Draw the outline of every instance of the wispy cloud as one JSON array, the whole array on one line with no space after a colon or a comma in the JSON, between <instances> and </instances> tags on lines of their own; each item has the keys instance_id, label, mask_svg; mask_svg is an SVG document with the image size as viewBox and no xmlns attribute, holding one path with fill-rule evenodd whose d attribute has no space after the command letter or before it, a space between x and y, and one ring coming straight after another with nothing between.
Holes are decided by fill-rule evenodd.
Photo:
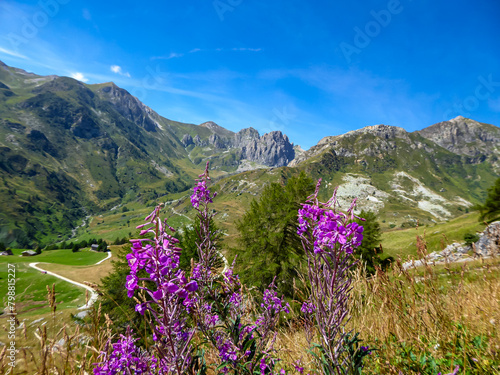
<instances>
[{"instance_id":1,"label":"wispy cloud","mask_svg":"<svg viewBox=\"0 0 500 375\"><path fill-rule=\"evenodd\" d=\"M239 51L256 52L261 52L262 50L262 48L233 48L230 50L235 51Z\"/></svg>"},{"instance_id":2,"label":"wispy cloud","mask_svg":"<svg viewBox=\"0 0 500 375\"><path fill-rule=\"evenodd\" d=\"M164 56L155 56L150 59L155 60L167 60L175 58L179 58L184 56L184 53L177 53L173 52L168 55Z\"/></svg>"},{"instance_id":3,"label":"wispy cloud","mask_svg":"<svg viewBox=\"0 0 500 375\"><path fill-rule=\"evenodd\" d=\"M75 73L71 73L70 77L83 82L88 82L88 78L85 77L82 73L78 72L73 72Z\"/></svg>"},{"instance_id":4,"label":"wispy cloud","mask_svg":"<svg viewBox=\"0 0 500 375\"><path fill-rule=\"evenodd\" d=\"M14 51L13 51L0 47L0 53L3 53L11 56L20 58L24 59L28 59L29 58L21 54Z\"/></svg>"},{"instance_id":5,"label":"wispy cloud","mask_svg":"<svg viewBox=\"0 0 500 375\"><path fill-rule=\"evenodd\" d=\"M112 65L110 68L111 71L117 74L130 78L131 76L129 72L124 72L122 68L120 66L116 65Z\"/></svg>"},{"instance_id":6,"label":"wispy cloud","mask_svg":"<svg viewBox=\"0 0 500 375\"><path fill-rule=\"evenodd\" d=\"M206 49L196 48L192 49L186 53L182 53L172 52L168 55L162 56L155 56L150 59L152 60L167 60L175 58L179 58L185 56L186 54L190 54L202 52L260 52L264 50L261 48L259 48L233 47L235 48L224 48Z\"/></svg>"}]
</instances>

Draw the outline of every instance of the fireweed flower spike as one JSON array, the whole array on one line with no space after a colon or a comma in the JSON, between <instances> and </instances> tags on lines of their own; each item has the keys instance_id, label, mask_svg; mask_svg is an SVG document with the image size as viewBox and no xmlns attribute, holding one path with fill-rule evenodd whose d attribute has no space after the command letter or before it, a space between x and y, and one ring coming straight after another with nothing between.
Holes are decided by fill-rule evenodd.
<instances>
[{"instance_id":1,"label":"fireweed flower spike","mask_svg":"<svg viewBox=\"0 0 500 375\"><path fill-rule=\"evenodd\" d=\"M183 271L179 269L179 258L181 249L176 246L179 241L166 232L170 227L158 217L163 205L159 205L146 219L147 223L138 228L149 227L141 231L142 235L153 235L153 238L132 240L131 253L126 256L130 269L130 273L127 277L125 286L129 297L133 297L135 290L145 290L146 301L136 305L136 311L143 315L147 313L153 318L149 320L153 333L153 338L156 343L155 348L157 356L152 358L158 358L156 371L147 373L170 374L183 374L190 365L192 348L190 343L196 330L186 326L189 310L196 299L195 291L199 288L196 281L188 281ZM108 365L111 360L117 356L112 355L99 364L99 374L115 374ZM139 276L139 270L145 270L148 277ZM109 367L110 371L103 370Z\"/></svg>"},{"instance_id":2,"label":"fireweed flower spike","mask_svg":"<svg viewBox=\"0 0 500 375\"><path fill-rule=\"evenodd\" d=\"M318 197L321 180L319 180L315 192L307 201L298 212L299 225L298 230L308 261L308 277L311 287L311 294L308 300L303 305L301 311L306 315L306 321L314 322L316 332L320 340L320 344L315 346L320 352L317 358L318 364L325 374L343 374L349 359L343 345L346 333L345 326L349 318L348 313L348 299L351 286L349 271L354 264L352 256L353 250L361 244L363 228L353 221L355 201L345 214L336 210L336 190L333 196L326 204L319 202Z\"/></svg>"},{"instance_id":3,"label":"fireweed flower spike","mask_svg":"<svg viewBox=\"0 0 500 375\"><path fill-rule=\"evenodd\" d=\"M212 194L208 188L209 180L208 162L205 171L198 180L191 197L192 206L197 210L200 227L197 244L199 261L192 269L191 280L198 282L197 301L194 314L197 326L207 341L211 343L218 352L219 360L217 367L219 373L236 373L240 374L271 373L275 362L271 354L273 350L272 346L280 313L289 311L288 305L284 303L283 299L277 297L274 283L265 291L261 314L257 316L256 321L252 321L248 312L248 306L244 299L243 289L238 276L233 271L235 262L221 272L219 268L221 255L217 249L217 233L211 232L210 223L215 214L209 207L216 194Z\"/></svg>"}]
</instances>

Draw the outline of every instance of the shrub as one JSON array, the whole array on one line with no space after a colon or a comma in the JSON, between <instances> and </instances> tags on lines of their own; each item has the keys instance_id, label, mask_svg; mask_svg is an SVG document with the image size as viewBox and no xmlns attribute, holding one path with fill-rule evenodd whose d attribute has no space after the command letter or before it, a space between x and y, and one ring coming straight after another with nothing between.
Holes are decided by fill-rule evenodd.
<instances>
[{"instance_id":1,"label":"shrub","mask_svg":"<svg viewBox=\"0 0 500 375\"><path fill-rule=\"evenodd\" d=\"M478 234L466 233L464 236L464 240L466 245L471 246L472 246L472 244L477 242L479 240L479 236Z\"/></svg>"}]
</instances>

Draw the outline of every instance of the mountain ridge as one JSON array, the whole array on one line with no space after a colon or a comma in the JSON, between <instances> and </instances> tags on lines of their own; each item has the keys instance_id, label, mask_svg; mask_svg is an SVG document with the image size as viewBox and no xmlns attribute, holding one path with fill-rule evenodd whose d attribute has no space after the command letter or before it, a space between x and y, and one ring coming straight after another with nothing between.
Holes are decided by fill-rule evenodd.
<instances>
[{"instance_id":1,"label":"mountain ridge","mask_svg":"<svg viewBox=\"0 0 500 375\"><path fill-rule=\"evenodd\" d=\"M220 181L221 191L241 212L268 182L286 182L287 177L305 170L310 176L326 180L324 193L334 185L340 186L339 195L345 202L357 195L360 199L360 207L375 210L386 222L399 226L417 219L430 223L458 215L482 199L482 194L500 171L498 146L499 128L469 119L457 118L413 132L389 125L374 125L335 136L328 136L306 151L295 145L279 130L260 135L252 126L233 133L210 120L198 125L178 122L165 118L114 83L86 84L69 77L41 76L0 63L0 175L3 183L0 187L0 241L23 246L53 241L75 226L82 217L101 212L128 202L140 202L149 205L167 195L187 190L209 160L213 177ZM391 216L396 210L402 214L395 221Z\"/></svg>"}]
</instances>

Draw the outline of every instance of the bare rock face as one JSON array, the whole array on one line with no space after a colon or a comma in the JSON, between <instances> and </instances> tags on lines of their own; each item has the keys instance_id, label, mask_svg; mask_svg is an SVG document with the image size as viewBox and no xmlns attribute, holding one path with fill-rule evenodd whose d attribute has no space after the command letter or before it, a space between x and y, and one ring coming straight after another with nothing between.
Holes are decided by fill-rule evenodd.
<instances>
[{"instance_id":1,"label":"bare rock face","mask_svg":"<svg viewBox=\"0 0 500 375\"><path fill-rule=\"evenodd\" d=\"M181 143L185 146L183 147L188 147L190 145L194 144L193 138L189 134L185 134L181 140Z\"/></svg>"},{"instance_id":2,"label":"bare rock face","mask_svg":"<svg viewBox=\"0 0 500 375\"><path fill-rule=\"evenodd\" d=\"M245 134L240 135L239 143L242 150L242 154L243 158L269 166L278 167L288 165L290 161L294 159L295 151L287 136L283 134L279 131L275 131L265 134L261 137L255 137L255 133L250 131ZM254 128L252 130L256 132Z\"/></svg>"},{"instance_id":3,"label":"bare rock face","mask_svg":"<svg viewBox=\"0 0 500 375\"><path fill-rule=\"evenodd\" d=\"M227 142L225 138L223 138L218 135L214 133L209 138L209 144L213 145L214 147L218 149L222 149L227 148Z\"/></svg>"},{"instance_id":4,"label":"bare rock face","mask_svg":"<svg viewBox=\"0 0 500 375\"><path fill-rule=\"evenodd\" d=\"M417 132L422 136L436 143L442 147L457 154L466 155L472 157L476 157L479 155L491 155L493 154L500 155L500 150L497 145L500 145L500 128L492 125L480 123L473 120L459 116L451 120L438 123Z\"/></svg>"},{"instance_id":5,"label":"bare rock face","mask_svg":"<svg viewBox=\"0 0 500 375\"><path fill-rule=\"evenodd\" d=\"M117 86L113 82L103 87L97 92L102 98L107 100L113 104L115 108L120 114L144 129L151 132L156 132L158 125L154 118L154 112L127 91Z\"/></svg>"},{"instance_id":6,"label":"bare rock face","mask_svg":"<svg viewBox=\"0 0 500 375\"><path fill-rule=\"evenodd\" d=\"M491 224L480 234L480 238L475 244L475 249L476 253L482 256L493 256L500 255L500 220Z\"/></svg>"},{"instance_id":7,"label":"bare rock face","mask_svg":"<svg viewBox=\"0 0 500 375\"><path fill-rule=\"evenodd\" d=\"M278 131L274 131L260 136L257 130L250 127L234 133L221 127L213 122L209 121L199 125L210 130L212 134L207 138L201 138L198 134L193 138L187 134L183 136L181 142L186 147L191 144L201 147L211 146L215 149L219 150L238 149L242 150L239 156L241 159L271 167L278 167L287 165L295 158L295 151L294 146L289 140L287 136Z\"/></svg>"}]
</instances>

